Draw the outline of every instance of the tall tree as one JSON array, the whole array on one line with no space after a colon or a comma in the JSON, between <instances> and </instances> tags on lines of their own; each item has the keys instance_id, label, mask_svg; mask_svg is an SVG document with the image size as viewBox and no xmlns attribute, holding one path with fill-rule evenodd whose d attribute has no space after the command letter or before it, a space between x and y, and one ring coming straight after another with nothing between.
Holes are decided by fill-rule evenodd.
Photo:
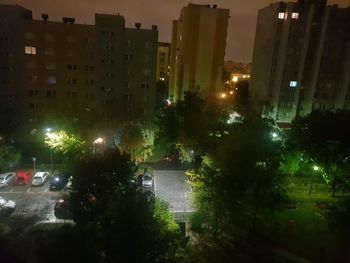
<instances>
[{"instance_id":1,"label":"tall tree","mask_svg":"<svg viewBox=\"0 0 350 263\"><path fill-rule=\"evenodd\" d=\"M348 135L350 132L350 128L348 124L350 121L350 111L339 111L337 112L313 112L307 116L296 120L293 122L292 127L287 137L287 144L290 149L299 151L309 156L314 165L320 166L322 172L320 173L324 178L326 182L330 184L332 190L332 194L334 197L338 186L346 182L350 169L350 161L348 157L350 153L350 139Z\"/></svg>"},{"instance_id":2,"label":"tall tree","mask_svg":"<svg viewBox=\"0 0 350 263\"><path fill-rule=\"evenodd\" d=\"M73 185L74 190L70 198L77 226L89 231L96 242L96 248L103 256L106 262L172 262L181 247L182 241L178 227L174 227L174 224L169 224L168 216L163 216L158 212L163 210L157 206L154 196L149 192L145 192L133 182L134 167L129 155L120 153L117 149L106 151L101 155L87 156L77 164L74 174Z\"/></svg>"},{"instance_id":3,"label":"tall tree","mask_svg":"<svg viewBox=\"0 0 350 263\"><path fill-rule=\"evenodd\" d=\"M268 210L272 210L280 205L285 199L284 191L282 185L282 177L278 170L280 160L279 143L272 140L271 135L271 127L269 121L258 118L248 119L242 123L233 125L228 131L228 134L220 139L221 143L219 143L207 153L207 157L201 168L193 173L197 176L191 178L195 185L199 186L197 193L197 204L201 210L201 206L211 212L214 232L220 232L219 224L224 228L229 228L234 225L235 220L240 220L244 214L253 220L251 226L255 230L256 221L258 214Z\"/></svg>"}]
</instances>

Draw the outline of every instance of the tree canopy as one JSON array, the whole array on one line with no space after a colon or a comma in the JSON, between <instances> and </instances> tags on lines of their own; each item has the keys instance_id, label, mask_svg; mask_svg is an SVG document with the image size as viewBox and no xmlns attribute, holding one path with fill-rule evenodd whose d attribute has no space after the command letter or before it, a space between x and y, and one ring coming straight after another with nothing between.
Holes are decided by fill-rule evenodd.
<instances>
[{"instance_id":1,"label":"tree canopy","mask_svg":"<svg viewBox=\"0 0 350 263\"><path fill-rule=\"evenodd\" d=\"M74 172L73 186L74 190L70 198L75 219L77 226L89 231L96 241L96 251L102 253L107 262L171 262L175 257L181 247L182 241L178 227L166 215L166 210L162 209L150 192L145 192L134 183L134 166L129 155L120 152L116 149L106 151L101 155L95 155L87 156L78 163Z\"/></svg>"}]
</instances>

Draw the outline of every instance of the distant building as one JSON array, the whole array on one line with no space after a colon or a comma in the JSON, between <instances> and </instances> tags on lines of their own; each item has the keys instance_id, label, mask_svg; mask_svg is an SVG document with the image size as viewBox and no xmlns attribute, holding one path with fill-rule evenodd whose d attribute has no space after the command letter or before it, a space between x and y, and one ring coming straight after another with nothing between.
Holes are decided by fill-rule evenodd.
<instances>
[{"instance_id":1,"label":"distant building","mask_svg":"<svg viewBox=\"0 0 350 263\"><path fill-rule=\"evenodd\" d=\"M48 113L55 112L78 121L82 119L90 119L92 123L103 120L109 121L116 120L135 120L147 123L153 122L154 116L156 83L158 31L156 25L149 29L141 28L141 23L136 23L134 28L125 28L125 21L122 15L95 14L95 25L76 24L74 18L63 17L62 22L49 21L48 15L42 14L42 20L33 20L31 11L20 6L0 5L0 120L2 129L37 128Z\"/></svg>"},{"instance_id":2,"label":"distant building","mask_svg":"<svg viewBox=\"0 0 350 263\"><path fill-rule=\"evenodd\" d=\"M171 47L170 43L160 42L158 43L157 52L157 78L156 76L157 82L156 104L159 108L160 107L164 106L165 103L168 98L169 79L170 73L170 53Z\"/></svg>"},{"instance_id":3,"label":"distant building","mask_svg":"<svg viewBox=\"0 0 350 263\"><path fill-rule=\"evenodd\" d=\"M251 67L251 63L245 63L230 61L225 61L224 66L223 79L223 83L227 89L227 86L232 87L234 87L237 82L242 81L249 81L250 79Z\"/></svg>"},{"instance_id":4,"label":"distant building","mask_svg":"<svg viewBox=\"0 0 350 263\"><path fill-rule=\"evenodd\" d=\"M214 92L221 86L227 31L229 15L229 10L217 8L217 6L189 4L182 9L179 19L173 22L173 26L171 48L171 65L169 91L171 97L175 100L182 98L185 91L198 91L204 94Z\"/></svg>"},{"instance_id":5,"label":"distant building","mask_svg":"<svg viewBox=\"0 0 350 263\"><path fill-rule=\"evenodd\" d=\"M350 109L350 8L340 8L336 5L328 6L326 0L300 0L296 2L278 2L259 10L258 15L254 48L251 84L251 91L259 107L265 115L269 115L278 122L290 122L297 116L303 116L308 114L313 110L327 110Z\"/></svg>"},{"instance_id":6,"label":"distant building","mask_svg":"<svg viewBox=\"0 0 350 263\"><path fill-rule=\"evenodd\" d=\"M157 48L157 81L166 81L166 83L169 79L170 71L170 43L160 42L159 41Z\"/></svg>"}]
</instances>

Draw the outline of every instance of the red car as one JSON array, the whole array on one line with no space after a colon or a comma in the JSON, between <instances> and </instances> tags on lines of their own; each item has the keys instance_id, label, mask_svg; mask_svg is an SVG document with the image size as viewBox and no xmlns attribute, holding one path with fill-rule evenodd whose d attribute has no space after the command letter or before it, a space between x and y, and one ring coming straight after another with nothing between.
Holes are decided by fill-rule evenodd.
<instances>
[{"instance_id":1,"label":"red car","mask_svg":"<svg viewBox=\"0 0 350 263\"><path fill-rule=\"evenodd\" d=\"M31 181L32 177L32 173L24 171L20 171L16 174L15 183L16 184L26 185Z\"/></svg>"}]
</instances>

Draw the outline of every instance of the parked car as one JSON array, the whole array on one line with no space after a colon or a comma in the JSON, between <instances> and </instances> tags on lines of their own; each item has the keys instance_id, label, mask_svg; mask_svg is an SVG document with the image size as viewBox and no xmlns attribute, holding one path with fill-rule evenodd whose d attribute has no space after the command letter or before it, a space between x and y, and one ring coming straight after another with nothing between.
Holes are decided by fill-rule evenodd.
<instances>
[{"instance_id":1,"label":"parked car","mask_svg":"<svg viewBox=\"0 0 350 263\"><path fill-rule=\"evenodd\" d=\"M142 178L142 186L145 187L152 187L153 183L153 179L152 179L151 175L148 174L144 174Z\"/></svg>"},{"instance_id":2,"label":"parked car","mask_svg":"<svg viewBox=\"0 0 350 263\"><path fill-rule=\"evenodd\" d=\"M45 183L49 176L49 172L37 172L34 176L31 184L33 185L31 186L41 186Z\"/></svg>"},{"instance_id":3,"label":"parked car","mask_svg":"<svg viewBox=\"0 0 350 263\"><path fill-rule=\"evenodd\" d=\"M16 203L14 201L10 200L8 200L0 196L0 214L5 214L5 215L10 213L15 209Z\"/></svg>"},{"instance_id":4,"label":"parked car","mask_svg":"<svg viewBox=\"0 0 350 263\"><path fill-rule=\"evenodd\" d=\"M64 188L67 184L68 182L69 174L67 173L61 172L54 175L50 182L50 189L51 191L56 190L60 190Z\"/></svg>"},{"instance_id":5,"label":"parked car","mask_svg":"<svg viewBox=\"0 0 350 263\"><path fill-rule=\"evenodd\" d=\"M16 174L15 183L15 184L20 185L27 185L30 181L32 177L32 173L24 171L20 171Z\"/></svg>"},{"instance_id":6,"label":"parked car","mask_svg":"<svg viewBox=\"0 0 350 263\"><path fill-rule=\"evenodd\" d=\"M56 218L63 219L71 219L73 218L72 213L71 206L69 200L61 199L55 203L54 210L54 216L55 214Z\"/></svg>"},{"instance_id":7,"label":"parked car","mask_svg":"<svg viewBox=\"0 0 350 263\"><path fill-rule=\"evenodd\" d=\"M6 173L0 174L0 187L3 187L8 185L14 182L16 177L16 173L12 172L10 172Z\"/></svg>"}]
</instances>

